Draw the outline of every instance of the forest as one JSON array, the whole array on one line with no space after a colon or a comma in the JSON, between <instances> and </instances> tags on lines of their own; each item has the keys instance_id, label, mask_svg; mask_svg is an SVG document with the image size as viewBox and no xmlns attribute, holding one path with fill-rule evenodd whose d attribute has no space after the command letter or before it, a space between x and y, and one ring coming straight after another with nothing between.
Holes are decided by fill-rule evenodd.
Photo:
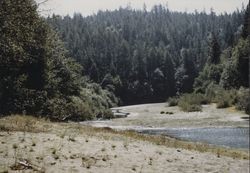
<instances>
[{"instance_id":1,"label":"forest","mask_svg":"<svg viewBox=\"0 0 250 173\"><path fill-rule=\"evenodd\" d=\"M180 106L185 102L192 102L192 98L205 98L201 102L217 102L222 101L221 107L235 105L241 110L245 110L248 114L250 110L249 75L250 41L250 10L248 6L231 14L215 14L212 9L209 14L202 12L187 13L170 11L166 6L158 5L149 10L145 6L143 10L135 10L130 7L120 9L113 11L100 11L96 14L85 17L77 13L73 17L53 15L47 18L39 16L38 5L32 0L1 0L0 5L0 114L4 115L13 114L24 114L40 116L56 120L86 120L100 118L113 118L109 108L119 105L127 105L143 103L164 102L169 98L173 100L178 97Z\"/></svg>"},{"instance_id":2,"label":"forest","mask_svg":"<svg viewBox=\"0 0 250 173\"><path fill-rule=\"evenodd\" d=\"M234 47L243 42L242 37L245 9L236 11L232 14L226 14L217 15L211 10L210 14L196 12L191 14L186 13L172 12L166 7L160 5L154 7L151 11L143 10L133 10L129 7L120 9L115 11L101 11L95 15L87 17L82 17L81 14L75 14L72 18L68 16L64 17L54 15L48 18L48 21L60 35L71 55L75 60L83 66L83 74L88 76L91 81L98 83L105 89L107 89L114 93L119 99L121 104L133 104L151 102L160 102L165 101L168 97L194 91L194 82L203 68L207 69L206 64L211 64L210 71L215 73L216 79L215 83L221 83L223 87L231 87L233 81L225 79L227 71L224 67L226 65L225 61L232 59L233 51ZM249 66L245 66L243 83L238 83L236 87L244 86L249 88L248 73L247 71ZM195 84L197 89L202 82L199 77ZM247 61L241 63L247 65ZM202 86L204 90L207 86ZM223 72L223 76L219 75Z\"/></svg>"}]
</instances>

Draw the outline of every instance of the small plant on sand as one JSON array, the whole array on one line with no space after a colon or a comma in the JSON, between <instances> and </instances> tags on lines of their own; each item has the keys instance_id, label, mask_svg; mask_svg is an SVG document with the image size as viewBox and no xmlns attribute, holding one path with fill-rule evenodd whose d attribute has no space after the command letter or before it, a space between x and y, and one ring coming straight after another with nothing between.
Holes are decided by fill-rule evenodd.
<instances>
[{"instance_id":1,"label":"small plant on sand","mask_svg":"<svg viewBox=\"0 0 250 173\"><path fill-rule=\"evenodd\" d=\"M17 144L13 144L12 148L15 150L18 148Z\"/></svg>"},{"instance_id":2,"label":"small plant on sand","mask_svg":"<svg viewBox=\"0 0 250 173\"><path fill-rule=\"evenodd\" d=\"M128 149L128 145L129 145L127 141L126 140L123 144L124 147L127 151Z\"/></svg>"},{"instance_id":3,"label":"small plant on sand","mask_svg":"<svg viewBox=\"0 0 250 173\"><path fill-rule=\"evenodd\" d=\"M62 138L62 139L66 136L67 130L65 130L60 134L60 138Z\"/></svg>"},{"instance_id":4,"label":"small plant on sand","mask_svg":"<svg viewBox=\"0 0 250 173\"><path fill-rule=\"evenodd\" d=\"M13 144L12 148L14 149L14 156L15 164L13 165L17 165L17 151L18 147L17 144Z\"/></svg>"},{"instance_id":5,"label":"small plant on sand","mask_svg":"<svg viewBox=\"0 0 250 173\"><path fill-rule=\"evenodd\" d=\"M32 143L32 146L36 146L36 142L34 140Z\"/></svg>"},{"instance_id":6,"label":"small plant on sand","mask_svg":"<svg viewBox=\"0 0 250 173\"><path fill-rule=\"evenodd\" d=\"M116 148L116 145L113 145L111 146L113 150Z\"/></svg>"},{"instance_id":7,"label":"small plant on sand","mask_svg":"<svg viewBox=\"0 0 250 173\"><path fill-rule=\"evenodd\" d=\"M25 142L26 134L25 130L23 133L23 136L19 139L21 139L21 143Z\"/></svg>"},{"instance_id":8,"label":"small plant on sand","mask_svg":"<svg viewBox=\"0 0 250 173\"><path fill-rule=\"evenodd\" d=\"M59 159L59 157L57 153L57 150L54 148L52 148L52 154L54 159L57 160Z\"/></svg>"},{"instance_id":9,"label":"small plant on sand","mask_svg":"<svg viewBox=\"0 0 250 173\"><path fill-rule=\"evenodd\" d=\"M162 152L160 151L156 151L157 154L162 155Z\"/></svg>"},{"instance_id":10,"label":"small plant on sand","mask_svg":"<svg viewBox=\"0 0 250 173\"><path fill-rule=\"evenodd\" d=\"M54 148L52 148L52 154L56 154L56 149Z\"/></svg>"},{"instance_id":11,"label":"small plant on sand","mask_svg":"<svg viewBox=\"0 0 250 173\"><path fill-rule=\"evenodd\" d=\"M76 141L74 136L69 136L68 140L72 142L75 142Z\"/></svg>"},{"instance_id":12,"label":"small plant on sand","mask_svg":"<svg viewBox=\"0 0 250 173\"><path fill-rule=\"evenodd\" d=\"M106 155L102 157L102 161L106 162L108 159L109 161L109 159L108 155Z\"/></svg>"},{"instance_id":13,"label":"small plant on sand","mask_svg":"<svg viewBox=\"0 0 250 173\"><path fill-rule=\"evenodd\" d=\"M149 163L147 164L152 165L153 158L151 156L149 159Z\"/></svg>"},{"instance_id":14,"label":"small plant on sand","mask_svg":"<svg viewBox=\"0 0 250 173\"><path fill-rule=\"evenodd\" d=\"M59 159L59 156L56 154L54 154L53 157L56 161L57 160Z\"/></svg>"}]
</instances>

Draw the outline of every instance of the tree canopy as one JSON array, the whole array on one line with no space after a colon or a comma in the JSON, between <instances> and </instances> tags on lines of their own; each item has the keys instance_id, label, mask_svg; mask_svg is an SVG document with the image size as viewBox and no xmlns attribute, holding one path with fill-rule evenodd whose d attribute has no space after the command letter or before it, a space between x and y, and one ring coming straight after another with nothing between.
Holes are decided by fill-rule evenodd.
<instances>
[{"instance_id":1,"label":"tree canopy","mask_svg":"<svg viewBox=\"0 0 250 173\"><path fill-rule=\"evenodd\" d=\"M68 53L64 47L57 34L52 30L44 19L40 17L37 11L38 5L32 0L2 0L0 3L0 114L17 114L17 113L41 116L45 116L52 119L61 120L71 119L80 120L90 119L98 116L102 116L107 109L118 102L114 96L110 93L101 89L99 85L90 83L82 75L83 68L76 61L69 57ZM88 85L95 86L95 90ZM100 98L94 101L95 96Z\"/></svg>"},{"instance_id":2,"label":"tree canopy","mask_svg":"<svg viewBox=\"0 0 250 173\"><path fill-rule=\"evenodd\" d=\"M114 86L116 95L122 100L123 104L128 104L165 101L170 96L187 92L192 92L194 81L207 62L215 65L220 63L220 59L221 51L235 44L242 32L242 26L244 19L244 10L235 12L231 14L226 14L216 15L212 10L209 15L204 12L188 14L189 13L172 12L165 6L159 5L154 7L151 11L141 10L134 10L129 7L113 11L100 11L95 15L84 17L80 14L76 14L72 17L68 16L64 17L53 15L46 20L59 32L62 39L65 42L71 56L83 66L83 70L85 75L89 76L92 81L100 83L105 79L107 74L114 78L119 78L120 84L118 89Z\"/></svg>"}]
</instances>

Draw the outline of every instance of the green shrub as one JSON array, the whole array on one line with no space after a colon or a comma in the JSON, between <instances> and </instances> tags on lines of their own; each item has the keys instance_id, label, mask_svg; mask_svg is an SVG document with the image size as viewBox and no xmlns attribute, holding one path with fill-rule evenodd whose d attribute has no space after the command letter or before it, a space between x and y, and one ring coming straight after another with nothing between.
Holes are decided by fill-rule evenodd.
<instances>
[{"instance_id":1,"label":"green shrub","mask_svg":"<svg viewBox=\"0 0 250 173\"><path fill-rule=\"evenodd\" d=\"M178 106L184 111L187 112L191 112L202 111L202 109L201 105L191 104L190 104L186 102L179 102Z\"/></svg>"},{"instance_id":2,"label":"green shrub","mask_svg":"<svg viewBox=\"0 0 250 173\"><path fill-rule=\"evenodd\" d=\"M72 97L68 99L67 100L63 98L58 98L52 99L48 101L48 112L52 119L62 121L68 120L81 121L87 120L94 119L94 114L91 109L88 103L84 102L78 97Z\"/></svg>"},{"instance_id":3,"label":"green shrub","mask_svg":"<svg viewBox=\"0 0 250 173\"><path fill-rule=\"evenodd\" d=\"M114 115L110 109L106 109L103 113L103 114L102 118L105 119L110 119L114 118Z\"/></svg>"},{"instance_id":4,"label":"green shrub","mask_svg":"<svg viewBox=\"0 0 250 173\"><path fill-rule=\"evenodd\" d=\"M240 88L240 89L237 94L237 99L236 108L239 110L243 110L248 114L250 114L250 89Z\"/></svg>"},{"instance_id":5,"label":"green shrub","mask_svg":"<svg viewBox=\"0 0 250 173\"><path fill-rule=\"evenodd\" d=\"M225 108L230 107L230 104L228 100L221 100L217 102L216 107L219 108Z\"/></svg>"},{"instance_id":6,"label":"green shrub","mask_svg":"<svg viewBox=\"0 0 250 173\"><path fill-rule=\"evenodd\" d=\"M237 103L237 90L233 89L229 90L226 90L220 86L212 83L207 87L205 95L207 99L210 103L211 102L217 103L217 108L226 108L231 106Z\"/></svg>"},{"instance_id":7,"label":"green shrub","mask_svg":"<svg viewBox=\"0 0 250 173\"><path fill-rule=\"evenodd\" d=\"M215 102L215 99L218 92L221 92L219 91L223 89L218 85L213 83L211 83L211 85L210 83L206 89L205 93L205 97L210 101L208 102Z\"/></svg>"},{"instance_id":8,"label":"green shrub","mask_svg":"<svg viewBox=\"0 0 250 173\"><path fill-rule=\"evenodd\" d=\"M245 111L249 116L250 114L250 99L249 102L247 104L246 109L245 107Z\"/></svg>"},{"instance_id":9,"label":"green shrub","mask_svg":"<svg viewBox=\"0 0 250 173\"><path fill-rule=\"evenodd\" d=\"M237 102L237 91L235 90L226 90L221 88L215 91L215 93L216 93L214 98L213 99L214 102L217 103L217 108L225 108L229 107L233 105Z\"/></svg>"},{"instance_id":10,"label":"green shrub","mask_svg":"<svg viewBox=\"0 0 250 173\"><path fill-rule=\"evenodd\" d=\"M185 94L179 99L179 103L182 99L182 101L185 101L189 103L190 104L195 104L199 105L204 104L208 104L209 102L209 101L205 96L205 95L198 93L193 93L189 94Z\"/></svg>"},{"instance_id":11,"label":"green shrub","mask_svg":"<svg viewBox=\"0 0 250 173\"><path fill-rule=\"evenodd\" d=\"M172 107L173 106L177 106L178 104L178 98L176 97L170 97L167 101L169 106Z\"/></svg>"},{"instance_id":12,"label":"green shrub","mask_svg":"<svg viewBox=\"0 0 250 173\"><path fill-rule=\"evenodd\" d=\"M201 104L206 102L206 100L204 96L205 95L199 94L191 93L193 94L185 94L179 98L178 105L183 111L187 112L191 112L200 111L202 110Z\"/></svg>"}]
</instances>

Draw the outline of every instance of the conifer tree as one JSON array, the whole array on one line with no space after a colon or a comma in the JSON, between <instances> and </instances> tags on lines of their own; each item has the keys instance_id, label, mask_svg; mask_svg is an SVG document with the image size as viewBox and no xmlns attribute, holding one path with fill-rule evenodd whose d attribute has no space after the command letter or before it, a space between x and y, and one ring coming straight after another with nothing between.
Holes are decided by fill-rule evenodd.
<instances>
[{"instance_id":1,"label":"conifer tree","mask_svg":"<svg viewBox=\"0 0 250 173\"><path fill-rule=\"evenodd\" d=\"M213 64L218 64L220 61L220 56L221 52L219 43L214 33L211 33L209 37L209 42L208 47L209 45L208 58L208 63Z\"/></svg>"},{"instance_id":2,"label":"conifer tree","mask_svg":"<svg viewBox=\"0 0 250 173\"><path fill-rule=\"evenodd\" d=\"M245 39L250 35L250 2L249 2L246 9L244 18L243 29L241 36Z\"/></svg>"}]
</instances>

